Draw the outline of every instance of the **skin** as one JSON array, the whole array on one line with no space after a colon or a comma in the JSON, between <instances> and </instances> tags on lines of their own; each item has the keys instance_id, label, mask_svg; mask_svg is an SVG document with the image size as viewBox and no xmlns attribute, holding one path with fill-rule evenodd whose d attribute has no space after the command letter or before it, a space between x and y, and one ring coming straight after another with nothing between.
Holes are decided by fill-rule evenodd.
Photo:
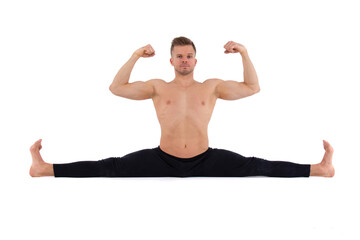
<instances>
[{"instance_id":1,"label":"skin","mask_svg":"<svg viewBox=\"0 0 360 240\"><path fill-rule=\"evenodd\" d=\"M224 54L238 54L242 57L244 82L226 81L219 79L209 79L201 83L194 80L193 73L197 63L195 51L191 45L181 46L175 46L172 52L170 63L174 67L175 77L170 83L160 79L153 79L146 81L137 81L129 83L130 74L136 62L141 58L153 57L155 52L151 45L147 45L135 51L130 58L117 73L110 87L110 91L118 96L135 100L152 99L161 128L160 148L170 154L182 158L189 158L205 152L209 148L208 131L208 125L217 99L235 100L250 96L259 92L260 88L257 75L246 48L242 45L231 41L224 45ZM310 176L333 177L335 172L332 163L333 149L327 141L323 141L325 152L323 159L319 164L311 165ZM30 176L53 176L52 164L44 162L39 152L41 148L41 140L39 140L30 149L34 161L30 170Z\"/></svg>"}]
</instances>

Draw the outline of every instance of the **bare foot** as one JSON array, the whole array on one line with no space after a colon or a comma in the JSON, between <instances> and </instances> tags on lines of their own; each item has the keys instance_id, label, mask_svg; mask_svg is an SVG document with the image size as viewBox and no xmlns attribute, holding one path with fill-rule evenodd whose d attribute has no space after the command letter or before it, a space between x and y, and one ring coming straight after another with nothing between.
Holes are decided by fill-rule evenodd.
<instances>
[{"instance_id":1,"label":"bare foot","mask_svg":"<svg viewBox=\"0 0 360 240\"><path fill-rule=\"evenodd\" d=\"M323 140L323 144L324 146L325 152L324 156L322 160L319 164L312 165L312 171L311 175L313 176L332 177L335 175L335 170L333 166L332 161L333 153L334 151L332 147L327 141Z\"/></svg>"},{"instance_id":2,"label":"bare foot","mask_svg":"<svg viewBox=\"0 0 360 240\"><path fill-rule=\"evenodd\" d=\"M42 147L41 143L43 139L41 139L37 141L30 147L30 150L32 158L32 164L29 172L30 176L34 177L47 176L53 176L53 174L52 165L45 162L42 158L40 154L40 151Z\"/></svg>"}]
</instances>

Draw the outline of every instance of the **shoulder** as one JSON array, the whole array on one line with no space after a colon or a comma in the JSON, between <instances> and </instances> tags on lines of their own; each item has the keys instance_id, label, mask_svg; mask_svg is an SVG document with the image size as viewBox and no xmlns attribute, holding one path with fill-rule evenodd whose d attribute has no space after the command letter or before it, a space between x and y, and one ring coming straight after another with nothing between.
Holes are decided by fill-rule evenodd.
<instances>
[{"instance_id":1,"label":"shoulder","mask_svg":"<svg viewBox=\"0 0 360 240\"><path fill-rule=\"evenodd\" d=\"M203 84L217 85L223 82L224 82L224 80L216 78L210 78L212 79L208 79L202 83L205 83Z\"/></svg>"},{"instance_id":2,"label":"shoulder","mask_svg":"<svg viewBox=\"0 0 360 240\"><path fill-rule=\"evenodd\" d=\"M202 83L214 89L216 89L221 83L225 82L224 80L216 78L210 78L212 79L208 79Z\"/></svg>"},{"instance_id":3,"label":"shoulder","mask_svg":"<svg viewBox=\"0 0 360 240\"><path fill-rule=\"evenodd\" d=\"M217 98L220 98L224 91L226 92L228 89L226 88L229 88L228 83L230 81L226 81L221 79L216 78L212 78L205 81L204 83L207 82L212 90L214 94ZM230 88L232 88L231 86Z\"/></svg>"},{"instance_id":4,"label":"shoulder","mask_svg":"<svg viewBox=\"0 0 360 240\"><path fill-rule=\"evenodd\" d=\"M145 82L152 85L154 85L162 84L166 83L164 80L160 79L151 79Z\"/></svg>"},{"instance_id":5,"label":"shoulder","mask_svg":"<svg viewBox=\"0 0 360 240\"><path fill-rule=\"evenodd\" d=\"M212 79L207 79L207 80L203 82L203 86L211 92L217 97L218 97L218 90L217 90L220 84L224 82L224 80L216 78L210 78Z\"/></svg>"},{"instance_id":6,"label":"shoulder","mask_svg":"<svg viewBox=\"0 0 360 240\"><path fill-rule=\"evenodd\" d=\"M146 84L150 85L153 88L155 96L156 95L158 95L163 92L166 91L168 84L167 82L161 79L152 79L147 81L146 80Z\"/></svg>"},{"instance_id":7,"label":"shoulder","mask_svg":"<svg viewBox=\"0 0 360 240\"><path fill-rule=\"evenodd\" d=\"M155 88L156 88L165 84L167 83L163 80L161 79L151 79L147 81L146 80L146 84L147 84Z\"/></svg>"}]
</instances>

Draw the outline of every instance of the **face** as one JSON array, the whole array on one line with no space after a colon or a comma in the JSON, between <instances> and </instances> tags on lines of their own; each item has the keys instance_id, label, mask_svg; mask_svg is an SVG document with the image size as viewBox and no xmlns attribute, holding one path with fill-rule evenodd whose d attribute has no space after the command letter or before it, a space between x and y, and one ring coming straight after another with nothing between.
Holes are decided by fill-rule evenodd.
<instances>
[{"instance_id":1,"label":"face","mask_svg":"<svg viewBox=\"0 0 360 240\"><path fill-rule=\"evenodd\" d=\"M195 53L194 49L191 45L188 45L184 46L175 46L172 52L172 57L170 61L173 67L174 66L175 71L182 75L187 75L191 73L192 73L196 65L197 61L195 58Z\"/></svg>"}]
</instances>

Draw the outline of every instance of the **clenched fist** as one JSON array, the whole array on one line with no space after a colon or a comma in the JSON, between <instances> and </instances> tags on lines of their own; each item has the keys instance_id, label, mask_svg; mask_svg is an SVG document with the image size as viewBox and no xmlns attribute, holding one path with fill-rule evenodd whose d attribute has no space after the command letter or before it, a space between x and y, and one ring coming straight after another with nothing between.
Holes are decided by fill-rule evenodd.
<instances>
[{"instance_id":1,"label":"clenched fist","mask_svg":"<svg viewBox=\"0 0 360 240\"><path fill-rule=\"evenodd\" d=\"M242 53L246 52L246 47L241 44L231 41L230 41L224 45L225 51L223 52L227 54L230 53L238 53L242 54Z\"/></svg>"},{"instance_id":2,"label":"clenched fist","mask_svg":"<svg viewBox=\"0 0 360 240\"><path fill-rule=\"evenodd\" d=\"M150 44L147 45L135 51L135 53L137 56L146 58L149 57L153 57L155 55L155 51L154 50Z\"/></svg>"}]
</instances>

